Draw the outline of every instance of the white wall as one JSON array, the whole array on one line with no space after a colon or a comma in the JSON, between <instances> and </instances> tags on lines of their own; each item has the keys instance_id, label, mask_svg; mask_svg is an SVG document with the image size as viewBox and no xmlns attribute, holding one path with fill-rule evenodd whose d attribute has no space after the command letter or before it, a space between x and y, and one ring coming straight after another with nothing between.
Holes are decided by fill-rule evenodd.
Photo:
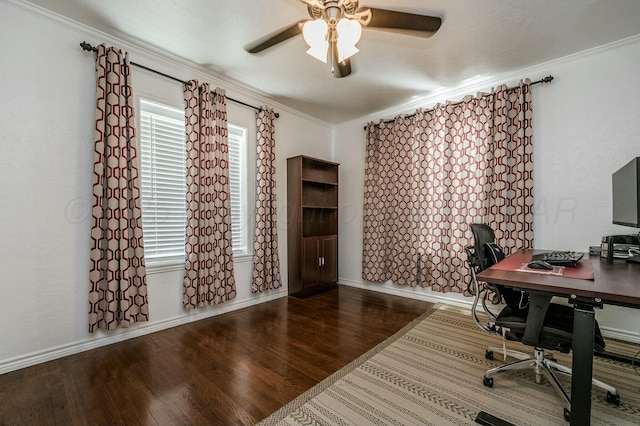
<instances>
[{"instance_id":1,"label":"white wall","mask_svg":"<svg viewBox=\"0 0 640 426\"><path fill-rule=\"evenodd\" d=\"M0 77L0 239L0 373L13 370L58 357L273 299L287 295L286 226L286 157L304 154L332 159L332 128L327 124L267 100L259 95L205 73L194 65L187 65L90 29L27 7L0 2ZM179 270L151 270L148 276L150 321L127 329L89 334L87 330L88 310L89 227L95 95L94 55L81 50L78 44L84 40L96 45L104 41L129 51L132 60L185 80L196 78L227 90L227 95L253 105L269 104L281 115L276 124L276 144L279 223L279 249L284 287L267 295L255 296L250 293L251 258L237 259L235 267L238 294L235 300L222 305L190 312L183 310L181 291L183 271ZM133 67L133 83L136 94L181 107L182 89L180 84ZM255 128L254 111L228 102L229 121Z\"/></svg>"},{"instance_id":2,"label":"white wall","mask_svg":"<svg viewBox=\"0 0 640 426\"><path fill-rule=\"evenodd\" d=\"M534 121L536 214L535 230L536 246L585 250L588 245L597 244L601 235L630 230L611 225L609 179L612 171L640 153L640 86L640 43L638 39L506 76L499 76L480 85L456 88L419 104L401 106L333 128L325 123L264 99L261 95L229 83L174 58L159 55L146 46L134 46L94 30L30 9L0 1L0 94L0 304L0 373L257 303L286 295L286 287L260 298L250 294L251 263L246 259L236 260L238 297L230 303L189 313L181 307L182 270L156 270L148 275L150 322L112 333L87 333L88 288L89 216L95 92L93 55L79 49L83 39L95 45L104 42L129 50L132 60L183 79L197 78L226 89L228 96L256 105L268 104L281 114L276 126L280 261L284 284L287 278L286 241L286 157L303 154L340 162L340 282L401 295L464 305L467 301L460 295L402 288L389 284L366 285L360 278L362 244L362 200L365 122L389 117L446 99L457 99L475 91L528 76L536 78L553 73L555 82L534 89ZM134 68L134 86L144 95L179 106L183 100L179 84ZM608 308L597 316L609 333L633 339L640 329L640 313ZM253 111L229 103L229 120L252 126ZM563 186L554 186L553 178L562 179Z\"/></svg>"},{"instance_id":3,"label":"white wall","mask_svg":"<svg viewBox=\"0 0 640 426\"><path fill-rule=\"evenodd\" d=\"M590 245L599 245L601 236L618 233L636 233L637 229L611 225L611 174L640 153L640 36L505 76L494 76L480 84L453 89L418 104L400 106L338 126L335 131L335 161L341 162L340 191L340 283L429 300L458 304L466 300L458 294L433 292L429 289L411 289L391 284L365 284L361 277L362 243L362 211L365 145L364 125L369 121L391 118L400 113L413 112L417 106L429 107L440 101L460 99L464 94L472 94L503 83L516 84L519 79L529 77L536 80L547 75L555 76L553 83L533 87L534 165L534 244L536 248L587 251ZM602 329L608 335L640 342L640 311L609 306L596 313Z\"/></svg>"}]
</instances>

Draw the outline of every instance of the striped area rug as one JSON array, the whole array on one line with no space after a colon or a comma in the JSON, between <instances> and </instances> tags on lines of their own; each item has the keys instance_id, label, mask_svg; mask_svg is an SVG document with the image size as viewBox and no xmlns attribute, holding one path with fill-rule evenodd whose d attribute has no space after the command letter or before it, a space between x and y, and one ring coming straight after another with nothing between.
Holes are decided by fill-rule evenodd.
<instances>
[{"instance_id":1,"label":"striped area rug","mask_svg":"<svg viewBox=\"0 0 640 426\"><path fill-rule=\"evenodd\" d=\"M259 425L456 425L473 424L477 413L484 411L516 425L565 425L562 401L553 387L544 378L542 384L535 384L533 373L526 370L495 375L493 388L483 387L482 378L485 370L501 364L503 358L496 352L494 361L485 359L485 349L488 345L501 346L501 337L486 334L478 329L467 312L458 308L442 306L432 313L426 313L390 338L334 374L262 421ZM597 357L594 361L594 376L618 388L621 398L620 407L607 404L605 392L593 389L592 425L640 425L640 377L630 365ZM607 348L611 351L635 356L640 348L636 345L607 341ZM555 353L556 358L565 365L570 366L570 355ZM509 347L526 352L530 348L510 341ZM571 379L559 375L562 382L569 388Z\"/></svg>"}]
</instances>

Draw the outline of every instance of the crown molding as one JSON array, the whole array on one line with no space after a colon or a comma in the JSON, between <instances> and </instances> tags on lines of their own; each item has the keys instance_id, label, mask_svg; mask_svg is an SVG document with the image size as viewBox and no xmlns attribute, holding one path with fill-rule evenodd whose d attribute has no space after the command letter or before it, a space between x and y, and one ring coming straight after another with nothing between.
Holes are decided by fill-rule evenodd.
<instances>
[{"instance_id":1,"label":"crown molding","mask_svg":"<svg viewBox=\"0 0 640 426\"><path fill-rule=\"evenodd\" d=\"M533 81L546 77L550 70L566 63L596 55L614 49L620 48L640 42L640 34L591 48L532 66L493 76L485 76L455 86L434 91L430 94L393 107L387 108L338 125L344 125L357 124L361 126L369 122L377 122L382 119L387 119L402 114L412 114L419 108L428 108L440 102L455 101L465 96L488 91L493 87L504 84L512 85L525 78L529 78Z\"/></svg>"},{"instance_id":2,"label":"crown molding","mask_svg":"<svg viewBox=\"0 0 640 426\"><path fill-rule=\"evenodd\" d=\"M539 79L549 74L549 69L571 61L602 53L604 51L640 42L640 34L592 48L539 64L514 71L493 76L484 76L455 86L434 91L428 95L351 120L347 122L332 124L272 100L267 93L261 92L232 79L223 79L204 67L139 40L120 35L109 34L33 4L26 0L0 0L0 2L20 8L30 13L45 17L85 33L88 38L95 39L94 43L109 42L133 52L136 57L143 57L147 60L158 62L168 74L179 70L190 79L197 77L212 84L222 87L235 98L248 103L255 102L268 105L273 108L290 113L330 129L356 123L360 125L406 113L413 113L416 109L428 107L447 100L455 100L480 91L486 91L495 86L503 84L512 84L523 78Z\"/></svg>"},{"instance_id":3,"label":"crown molding","mask_svg":"<svg viewBox=\"0 0 640 426\"><path fill-rule=\"evenodd\" d=\"M234 80L221 78L212 71L204 67L145 42L122 34L110 34L84 24L34 4L26 0L0 0L0 4L5 4L16 7L28 13L48 19L85 34L86 40L93 45L107 42L128 51L133 61L147 66L146 62L152 62L158 65L160 71L186 80L197 79L208 82L212 85L224 88L231 97L250 104L267 105L280 113L284 111L322 126L332 129L333 125L327 122L272 100L267 93L262 92ZM78 44L84 40L78 40Z\"/></svg>"}]
</instances>

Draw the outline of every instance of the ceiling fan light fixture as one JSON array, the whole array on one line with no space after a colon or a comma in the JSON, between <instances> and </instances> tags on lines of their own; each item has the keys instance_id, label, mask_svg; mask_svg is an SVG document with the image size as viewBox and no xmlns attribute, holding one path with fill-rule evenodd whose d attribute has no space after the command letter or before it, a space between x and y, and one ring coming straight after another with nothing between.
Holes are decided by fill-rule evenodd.
<instances>
[{"instance_id":1,"label":"ceiling fan light fixture","mask_svg":"<svg viewBox=\"0 0 640 426\"><path fill-rule=\"evenodd\" d=\"M344 40L344 42L354 45L357 44L362 34L362 26L357 20L345 18L341 18L338 22L336 27L338 32L339 39Z\"/></svg>"},{"instance_id":2,"label":"ceiling fan light fixture","mask_svg":"<svg viewBox=\"0 0 640 426\"><path fill-rule=\"evenodd\" d=\"M328 25L326 21L322 19L317 19L315 20L310 20L304 23L302 30L304 40L310 47L307 51L308 54L321 61L327 63L327 53L329 44L327 38Z\"/></svg>"},{"instance_id":3,"label":"ceiling fan light fixture","mask_svg":"<svg viewBox=\"0 0 640 426\"><path fill-rule=\"evenodd\" d=\"M338 45L338 62L342 62L359 52L359 48L358 50L355 46L341 46L339 42Z\"/></svg>"},{"instance_id":4,"label":"ceiling fan light fixture","mask_svg":"<svg viewBox=\"0 0 640 426\"><path fill-rule=\"evenodd\" d=\"M341 62L351 57L359 51L355 46L358 42L362 33L362 25L356 20L343 18L339 20L336 26L337 36L338 60Z\"/></svg>"},{"instance_id":5,"label":"ceiling fan light fixture","mask_svg":"<svg viewBox=\"0 0 640 426\"><path fill-rule=\"evenodd\" d=\"M360 51L356 46L360 39L363 28L375 28L414 36L429 37L436 33L442 24L442 17L402 12L372 7L359 8L359 0L299 0L307 5L307 10L311 19L301 21L263 39L256 40L255 44L244 46L247 52L254 54L262 51L302 33L305 41L309 46L307 53L317 59L325 63L330 62L334 77L341 78L352 74L350 57Z\"/></svg>"},{"instance_id":6,"label":"ceiling fan light fixture","mask_svg":"<svg viewBox=\"0 0 640 426\"><path fill-rule=\"evenodd\" d=\"M316 45L310 47L306 52L306 53L315 58L327 64L327 56L329 44L325 41L324 43L320 43Z\"/></svg>"}]
</instances>

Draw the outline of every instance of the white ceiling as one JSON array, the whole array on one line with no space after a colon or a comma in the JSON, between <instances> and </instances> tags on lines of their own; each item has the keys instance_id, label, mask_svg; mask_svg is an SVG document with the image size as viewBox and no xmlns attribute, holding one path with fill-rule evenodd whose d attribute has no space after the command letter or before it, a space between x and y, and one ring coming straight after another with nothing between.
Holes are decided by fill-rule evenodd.
<instances>
[{"instance_id":1,"label":"white ceiling","mask_svg":"<svg viewBox=\"0 0 640 426\"><path fill-rule=\"evenodd\" d=\"M407 12L440 16L444 20L440 29L432 38L422 38L366 29L358 46L361 51L352 58L353 74L343 79L333 78L328 66L305 54L306 46L300 35L256 55L245 52L244 46L259 38L308 17L306 5L295 0L29 0L34 4L133 43L141 41L209 69L222 79L243 85L275 101L330 123L340 123L410 101L412 97L426 97L432 91L455 87L470 79L496 76L545 62L640 33L640 0L361 0L360 5Z\"/></svg>"}]
</instances>

